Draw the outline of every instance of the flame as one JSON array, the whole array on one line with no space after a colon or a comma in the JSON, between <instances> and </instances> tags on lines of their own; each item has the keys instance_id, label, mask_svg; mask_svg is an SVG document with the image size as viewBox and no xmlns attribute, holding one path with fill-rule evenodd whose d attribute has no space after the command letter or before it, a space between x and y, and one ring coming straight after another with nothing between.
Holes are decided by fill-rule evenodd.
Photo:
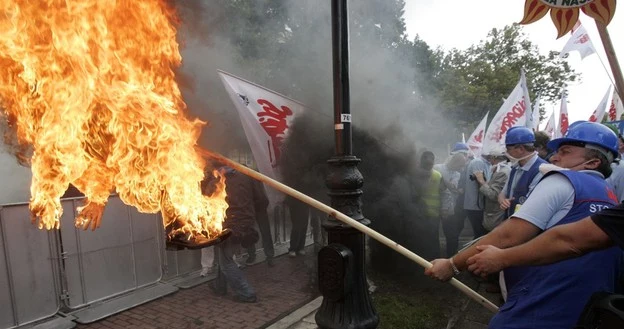
<instances>
[{"instance_id":1,"label":"flame","mask_svg":"<svg viewBox=\"0 0 624 329\"><path fill-rule=\"evenodd\" d=\"M111 192L117 192L123 202L147 213L162 212L164 225L170 230L170 236L178 234L213 236L221 232L226 209L224 179L217 173L213 173L221 186L210 196L201 195L200 183L204 177L205 161L194 149L204 122L185 118L186 107L175 79L174 69L182 63L176 37L176 18L174 10L163 0L85 0L77 1L55 0L0 0L0 11L4 14L0 24L0 103L11 132L21 147L29 149L33 155L18 154L29 158L32 171L30 209L40 228L58 228L62 211L60 199L70 183L75 185L87 198L76 219L77 226L100 216Z\"/></svg>"},{"instance_id":2,"label":"flame","mask_svg":"<svg viewBox=\"0 0 624 329\"><path fill-rule=\"evenodd\" d=\"M580 3L577 1L567 1L525 0L524 13L523 18L519 24L530 24L544 17L550 11L551 18L557 30L558 34L557 38L561 37L572 30L579 17L579 9L589 16L605 25L609 24L614 15L616 7L616 0L590 0Z\"/></svg>"}]
</instances>

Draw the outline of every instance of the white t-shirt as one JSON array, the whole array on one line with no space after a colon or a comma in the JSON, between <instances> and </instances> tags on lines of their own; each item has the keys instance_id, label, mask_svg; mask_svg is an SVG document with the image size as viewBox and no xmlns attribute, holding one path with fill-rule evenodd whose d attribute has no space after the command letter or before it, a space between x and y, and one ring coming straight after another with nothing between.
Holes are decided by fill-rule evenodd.
<instances>
[{"instance_id":1,"label":"white t-shirt","mask_svg":"<svg viewBox=\"0 0 624 329\"><path fill-rule=\"evenodd\" d=\"M542 179L535 187L525 202L512 216L528 221L543 230L547 229L555 225L568 214L574 203L575 192L572 184L565 175L553 174ZM595 171L588 170L582 172L604 178L601 174Z\"/></svg>"}]
</instances>

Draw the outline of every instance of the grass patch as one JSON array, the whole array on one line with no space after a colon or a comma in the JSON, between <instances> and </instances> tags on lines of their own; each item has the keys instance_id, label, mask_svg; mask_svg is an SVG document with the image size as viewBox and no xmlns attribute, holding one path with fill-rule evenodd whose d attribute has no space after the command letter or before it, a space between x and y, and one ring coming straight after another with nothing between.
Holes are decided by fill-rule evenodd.
<instances>
[{"instance_id":1,"label":"grass patch","mask_svg":"<svg viewBox=\"0 0 624 329\"><path fill-rule=\"evenodd\" d=\"M379 315L380 319L379 329L420 329L443 328L446 326L445 312L435 303L425 302L422 297L402 295L391 293L380 292L373 295L373 302Z\"/></svg>"}]
</instances>

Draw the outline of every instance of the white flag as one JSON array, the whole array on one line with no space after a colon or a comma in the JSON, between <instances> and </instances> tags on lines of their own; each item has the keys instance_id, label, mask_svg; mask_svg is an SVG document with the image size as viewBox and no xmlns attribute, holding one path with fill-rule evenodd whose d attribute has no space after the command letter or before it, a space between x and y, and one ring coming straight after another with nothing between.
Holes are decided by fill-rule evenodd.
<instances>
[{"instance_id":1,"label":"white flag","mask_svg":"<svg viewBox=\"0 0 624 329\"><path fill-rule=\"evenodd\" d=\"M613 96L609 107L608 114L608 120L611 121L616 121L621 120L622 113L623 115L624 113L624 106L622 102L622 100L616 90L613 91Z\"/></svg>"},{"instance_id":2,"label":"white flag","mask_svg":"<svg viewBox=\"0 0 624 329\"><path fill-rule=\"evenodd\" d=\"M554 137L558 138L564 136L568 129L569 124L567 106L567 97L565 91L562 95L560 109L559 121L558 130L556 130L556 136Z\"/></svg>"},{"instance_id":3,"label":"white flag","mask_svg":"<svg viewBox=\"0 0 624 329\"><path fill-rule=\"evenodd\" d=\"M259 171L265 175L278 180L280 179L279 166L279 160L281 153L281 146L288 134L289 128L296 116L302 113L306 109L303 104L260 86L222 71L218 71L226 89L237 110L246 136L250 146ZM277 202L283 200L283 195L275 190L267 189L268 198L273 205Z\"/></svg>"},{"instance_id":4,"label":"white flag","mask_svg":"<svg viewBox=\"0 0 624 329\"><path fill-rule=\"evenodd\" d=\"M533 121L534 116L533 111L531 104L528 87L527 85L526 76L524 70L521 70L521 75L520 82L522 86L523 91L523 95L526 106L525 113L525 126L530 129L537 129L538 122Z\"/></svg>"},{"instance_id":5,"label":"white flag","mask_svg":"<svg viewBox=\"0 0 624 329\"><path fill-rule=\"evenodd\" d=\"M600 123L603 119L607 108L608 103L608 99L611 93L611 87L610 85L606 93L596 109L594 111L589 119L590 122L596 122Z\"/></svg>"},{"instance_id":6,"label":"white flag","mask_svg":"<svg viewBox=\"0 0 624 329\"><path fill-rule=\"evenodd\" d=\"M561 59L567 54L572 51L578 51L582 59L596 52L592 42L589 37L585 28L581 24L579 19L572 30L571 35L569 40L563 48L559 55Z\"/></svg>"},{"instance_id":7,"label":"white flag","mask_svg":"<svg viewBox=\"0 0 624 329\"><path fill-rule=\"evenodd\" d=\"M492 151L501 149L501 146L504 146L505 138L508 129L514 126L525 126L526 120L526 116L525 115L527 104L525 100L524 93L521 82L520 80L494 117L488 128L483 144L482 154L488 154Z\"/></svg>"},{"instance_id":8,"label":"white flag","mask_svg":"<svg viewBox=\"0 0 624 329\"><path fill-rule=\"evenodd\" d=\"M485 132L487 120L489 112L487 112L481 121L476 128L472 133L469 138L467 144L475 157L481 156L481 151L483 144L483 139Z\"/></svg>"},{"instance_id":9,"label":"white flag","mask_svg":"<svg viewBox=\"0 0 624 329\"><path fill-rule=\"evenodd\" d=\"M556 128L555 116L554 113L552 113L548 120L545 128L544 129L544 130L552 140L553 139L555 138Z\"/></svg>"},{"instance_id":10,"label":"white flag","mask_svg":"<svg viewBox=\"0 0 624 329\"><path fill-rule=\"evenodd\" d=\"M536 131L539 130L540 120L540 110L539 112L540 106L541 97L542 96L538 95L532 107L532 112L533 127Z\"/></svg>"}]
</instances>

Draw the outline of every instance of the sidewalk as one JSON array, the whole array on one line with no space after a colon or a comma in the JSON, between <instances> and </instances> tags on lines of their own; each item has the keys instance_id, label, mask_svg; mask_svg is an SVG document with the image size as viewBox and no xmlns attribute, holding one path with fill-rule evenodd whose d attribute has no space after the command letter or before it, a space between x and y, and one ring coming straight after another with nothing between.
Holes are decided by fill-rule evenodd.
<instances>
[{"instance_id":1,"label":"sidewalk","mask_svg":"<svg viewBox=\"0 0 624 329\"><path fill-rule=\"evenodd\" d=\"M306 255L293 258L283 255L276 258L274 267L268 267L265 262L246 267L244 271L249 281L257 292L258 302L249 304L235 302L231 293L223 297L213 295L207 282L190 289L182 289L173 294L87 325L77 325L76 328L87 329L132 328L150 329L154 328L171 329L190 329L194 328L217 329L248 329L265 328L318 296L317 292L309 287L310 277L310 267L313 262L312 247Z\"/></svg>"}]
</instances>

